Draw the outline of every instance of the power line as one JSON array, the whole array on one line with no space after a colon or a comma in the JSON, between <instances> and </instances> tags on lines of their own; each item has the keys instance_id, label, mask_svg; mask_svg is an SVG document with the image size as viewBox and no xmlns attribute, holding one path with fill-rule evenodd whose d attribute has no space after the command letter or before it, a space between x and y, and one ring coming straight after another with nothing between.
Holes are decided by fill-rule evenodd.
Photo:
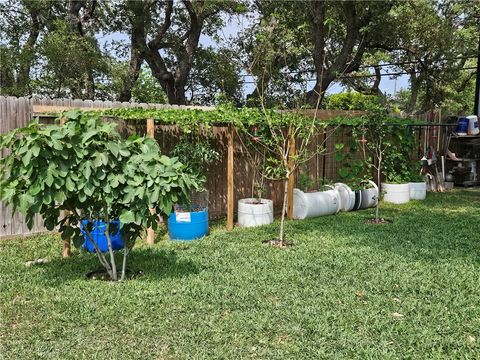
<instances>
[{"instance_id":1,"label":"power line","mask_svg":"<svg viewBox=\"0 0 480 360\"><path fill-rule=\"evenodd\" d=\"M358 68L369 68L382 67L397 66L408 65L419 64L422 62L417 60L418 61L412 61L396 63L388 63L373 65L362 65ZM450 61L468 59L476 59L479 54L475 53L470 55L462 56L448 59L444 59L436 60L435 63L438 63L444 61ZM289 75L301 74L308 73L315 73L315 70L311 69L307 70L302 70L286 72L282 72L282 74ZM241 74L238 76L245 77L253 77L253 75L247 74ZM370 77L370 75L366 75L363 77ZM465 70L471 68L464 68ZM421 72L415 72L417 74ZM406 74L411 74L409 73L403 73Z\"/></svg>"},{"instance_id":2,"label":"power line","mask_svg":"<svg viewBox=\"0 0 480 360\"><path fill-rule=\"evenodd\" d=\"M341 79L349 79L364 78L368 78L377 77L377 75L375 74L370 74L368 75L345 75L337 77L336 80ZM413 73L411 72L397 72L395 73L386 73L380 74L381 77L386 76L392 76L409 75ZM459 69L458 70L462 71L469 70L473 70L478 69L475 67L468 67ZM310 78L302 81L307 82L317 81L317 79L315 78ZM256 82L254 81L244 81L243 84L256 84ZM416 74L420 74L422 72L413 72Z\"/></svg>"}]
</instances>

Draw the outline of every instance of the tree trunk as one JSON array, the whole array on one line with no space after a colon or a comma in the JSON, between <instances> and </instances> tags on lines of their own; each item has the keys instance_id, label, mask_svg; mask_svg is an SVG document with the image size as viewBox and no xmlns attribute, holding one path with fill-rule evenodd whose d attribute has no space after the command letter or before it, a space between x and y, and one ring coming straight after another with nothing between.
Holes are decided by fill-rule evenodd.
<instances>
[{"instance_id":1,"label":"tree trunk","mask_svg":"<svg viewBox=\"0 0 480 360\"><path fill-rule=\"evenodd\" d=\"M281 246L285 245L285 233L284 229L285 223L285 216L287 205L288 185L289 181L287 176L285 181L284 188L284 194L282 207L281 220L280 226L279 237L280 244Z\"/></svg>"},{"instance_id":2,"label":"tree trunk","mask_svg":"<svg viewBox=\"0 0 480 360\"><path fill-rule=\"evenodd\" d=\"M381 171L382 161L382 157L379 157L378 161L377 176L378 191L375 215L375 219L378 223L379 219L379 207L381 195Z\"/></svg>"},{"instance_id":3,"label":"tree trunk","mask_svg":"<svg viewBox=\"0 0 480 360\"><path fill-rule=\"evenodd\" d=\"M108 246L110 257L110 261L112 274L111 277L113 281L117 281L118 276L117 275L116 265L115 258L113 250L112 245L110 234L110 222L108 218L105 218L106 227L105 231L105 235L107 239Z\"/></svg>"},{"instance_id":4,"label":"tree trunk","mask_svg":"<svg viewBox=\"0 0 480 360\"><path fill-rule=\"evenodd\" d=\"M132 90L139 76L142 63L143 63L143 58L141 57L139 49L136 48L133 41L132 42L131 51L131 55L129 69L128 77L118 97L118 101L127 102L131 100L132 94Z\"/></svg>"},{"instance_id":5,"label":"tree trunk","mask_svg":"<svg viewBox=\"0 0 480 360\"><path fill-rule=\"evenodd\" d=\"M420 79L417 75L414 68L414 70L412 70L410 76L411 88L411 92L410 97L407 104L406 105L406 109L405 109L408 114L412 114L414 111L417 101L419 92L420 84Z\"/></svg>"}]
</instances>

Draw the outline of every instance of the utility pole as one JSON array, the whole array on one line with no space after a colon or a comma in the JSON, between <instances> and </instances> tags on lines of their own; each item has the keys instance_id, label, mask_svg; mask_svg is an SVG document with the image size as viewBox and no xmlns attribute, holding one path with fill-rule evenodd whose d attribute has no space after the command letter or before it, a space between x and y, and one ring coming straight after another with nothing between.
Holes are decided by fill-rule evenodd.
<instances>
[{"instance_id":1,"label":"utility pole","mask_svg":"<svg viewBox=\"0 0 480 360\"><path fill-rule=\"evenodd\" d=\"M474 114L478 116L480 116L480 35L479 38L479 43L477 57L477 62L476 81L474 109Z\"/></svg>"}]
</instances>

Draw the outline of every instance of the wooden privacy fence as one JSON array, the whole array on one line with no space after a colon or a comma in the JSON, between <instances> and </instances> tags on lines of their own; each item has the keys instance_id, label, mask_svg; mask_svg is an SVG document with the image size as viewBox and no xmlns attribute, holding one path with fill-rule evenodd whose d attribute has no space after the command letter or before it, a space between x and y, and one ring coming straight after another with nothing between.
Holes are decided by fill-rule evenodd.
<instances>
[{"instance_id":1,"label":"wooden privacy fence","mask_svg":"<svg viewBox=\"0 0 480 360\"><path fill-rule=\"evenodd\" d=\"M214 148L220 153L221 157L209 170L206 187L209 192L209 213L212 218L222 217L226 215L236 213L238 200L247 197L252 197L254 167L249 155L234 127L227 126L213 126L211 130ZM104 101L88 101L65 99L52 99L0 97L0 133L4 133L17 128L25 126L32 117L47 112L58 111L76 107L84 109L99 108L142 107L147 108L183 108L177 106L150 104L127 103ZM335 144L339 142L347 143L350 138L349 129L330 127L315 135L311 143L311 150L325 143L326 151L322 154L316 154L306 163L296 171L295 182L299 181L297 176L302 173L310 179L312 188L316 188L325 180L337 180L339 165L335 160ZM171 151L182 134L180 128L174 125L163 125L147 121L119 121L119 131L126 135L133 133L152 136L157 140L163 152L167 154ZM33 230L28 230L23 216L18 213L12 214L12 210L0 202L0 237L5 237L31 234L46 231L41 218L37 216ZM267 181L265 185L264 196L272 199L278 212L283 200L283 182L275 181ZM320 110L317 114L317 119L329 119L340 115L347 116L356 116L362 112ZM233 217L229 216L228 221L233 227ZM194 107L206 110L213 109L208 107ZM333 130L337 132L334 138L332 135ZM1 156L8 155L2 151ZM229 161L233 166L228 167Z\"/></svg>"}]
</instances>

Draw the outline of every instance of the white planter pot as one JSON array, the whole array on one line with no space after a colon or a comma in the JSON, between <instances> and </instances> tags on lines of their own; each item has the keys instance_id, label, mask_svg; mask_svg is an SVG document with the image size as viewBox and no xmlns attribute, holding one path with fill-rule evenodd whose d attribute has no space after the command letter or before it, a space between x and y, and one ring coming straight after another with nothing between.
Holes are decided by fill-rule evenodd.
<instances>
[{"instance_id":1,"label":"white planter pot","mask_svg":"<svg viewBox=\"0 0 480 360\"><path fill-rule=\"evenodd\" d=\"M409 185L410 199L415 200L423 200L426 198L426 194L427 190L426 182L410 182Z\"/></svg>"},{"instance_id":2,"label":"white planter pot","mask_svg":"<svg viewBox=\"0 0 480 360\"><path fill-rule=\"evenodd\" d=\"M339 193L335 190L330 190L318 192L305 193L298 189L294 189L293 202L293 219L302 219L334 214L340 211L341 203Z\"/></svg>"},{"instance_id":3,"label":"white planter pot","mask_svg":"<svg viewBox=\"0 0 480 360\"><path fill-rule=\"evenodd\" d=\"M261 203L256 203L259 199L253 198L246 198L238 201L238 225L241 227L252 227L264 225L272 223L274 218L273 213L273 201L268 199L260 199L260 202Z\"/></svg>"},{"instance_id":4,"label":"white planter pot","mask_svg":"<svg viewBox=\"0 0 480 360\"><path fill-rule=\"evenodd\" d=\"M396 204L403 204L409 202L410 198L410 190L409 183L399 184L394 184L382 183L382 191L384 195L383 201Z\"/></svg>"},{"instance_id":5,"label":"white planter pot","mask_svg":"<svg viewBox=\"0 0 480 360\"><path fill-rule=\"evenodd\" d=\"M353 208L355 204L355 194L348 185L347 185L343 183L336 183L334 187L337 192L339 193L341 206L340 207L342 211L351 211Z\"/></svg>"}]
</instances>

